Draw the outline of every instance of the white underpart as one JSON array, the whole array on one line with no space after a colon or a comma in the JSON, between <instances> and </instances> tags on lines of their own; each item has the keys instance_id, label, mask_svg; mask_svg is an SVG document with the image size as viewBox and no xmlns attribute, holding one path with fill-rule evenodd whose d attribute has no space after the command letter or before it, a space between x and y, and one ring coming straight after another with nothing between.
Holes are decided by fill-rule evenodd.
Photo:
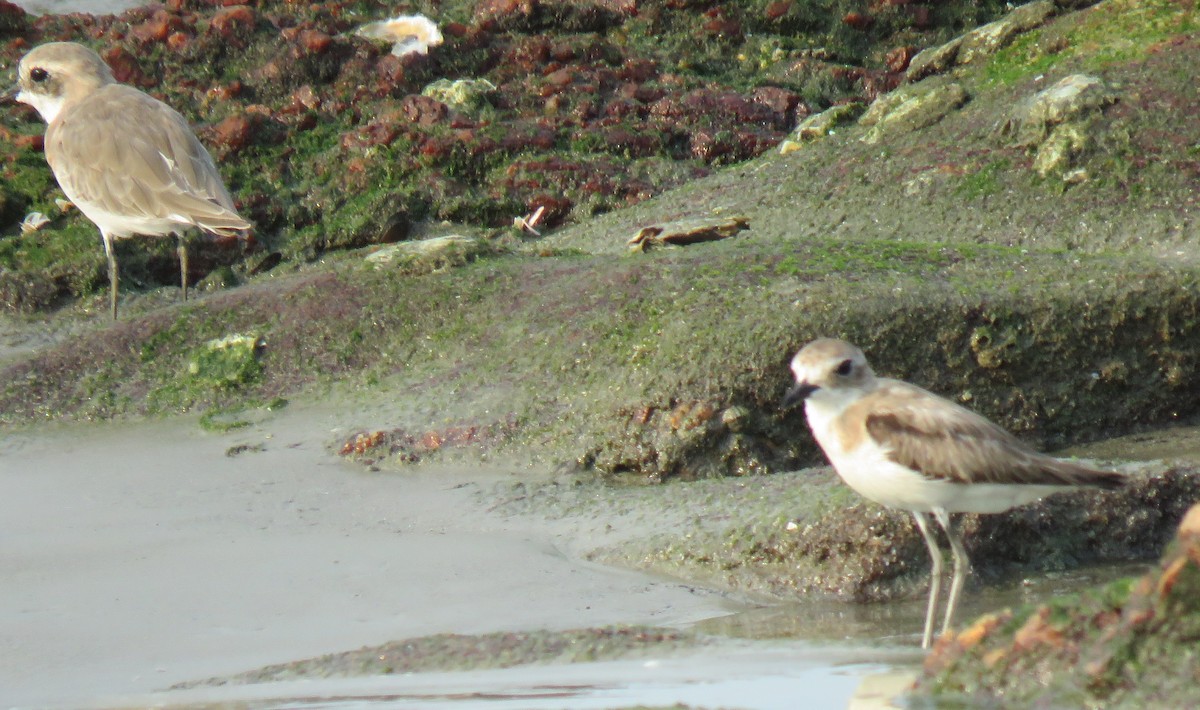
<instances>
[{"instance_id":1,"label":"white underpart","mask_svg":"<svg viewBox=\"0 0 1200 710\"><path fill-rule=\"evenodd\" d=\"M181 232L194 225L194 222L181 215L172 214L161 218L149 218L142 216L121 215L108 211L94 204L78 199L74 196L68 195L84 215L102 230L115 238L125 238L137 235L163 235Z\"/></svg>"},{"instance_id":2,"label":"white underpart","mask_svg":"<svg viewBox=\"0 0 1200 710\"><path fill-rule=\"evenodd\" d=\"M845 421L842 417L844 410L863 395L860 391L849 389L821 389L813 393L806 402L806 415L814 436L837 472L847 485L863 496L886 506L914 512L947 512L998 513L1066 489L1060 486L989 483L957 483L931 479L914 470L898 464L888 458L887 451L868 436L861 437L856 447L847 451L842 445L841 428L859 427L862 423Z\"/></svg>"}]
</instances>

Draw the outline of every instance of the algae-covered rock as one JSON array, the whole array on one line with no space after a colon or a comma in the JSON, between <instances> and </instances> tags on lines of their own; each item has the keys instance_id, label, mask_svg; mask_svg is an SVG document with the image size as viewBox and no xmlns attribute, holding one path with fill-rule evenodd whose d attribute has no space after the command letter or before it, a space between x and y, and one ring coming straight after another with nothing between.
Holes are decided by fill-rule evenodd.
<instances>
[{"instance_id":1,"label":"algae-covered rock","mask_svg":"<svg viewBox=\"0 0 1200 710\"><path fill-rule=\"evenodd\" d=\"M943 44L921 50L911 60L905 74L905 79L910 82L916 82L928 76L941 73L954 66L963 40L961 36Z\"/></svg>"},{"instance_id":2,"label":"algae-covered rock","mask_svg":"<svg viewBox=\"0 0 1200 710\"><path fill-rule=\"evenodd\" d=\"M819 113L811 115L802 120L793 132L791 137L781 143L780 154L787 154L800 148L801 143L815 140L829 135L840 125L848 123L861 115L864 110L864 105L860 102L853 102L846 104L836 105Z\"/></svg>"},{"instance_id":3,"label":"algae-covered rock","mask_svg":"<svg viewBox=\"0 0 1200 710\"><path fill-rule=\"evenodd\" d=\"M966 102L969 97L965 89L957 82L935 87L908 87L880 97L859 120L860 124L873 127L861 140L869 144L877 143L887 136L911 132L933 125Z\"/></svg>"},{"instance_id":4,"label":"algae-covered rock","mask_svg":"<svg viewBox=\"0 0 1200 710\"><path fill-rule=\"evenodd\" d=\"M188 365L187 374L193 380L216 389L236 389L254 382L262 375L263 369L259 357L262 344L261 338L256 335L235 334L218 339L208 341L194 354Z\"/></svg>"},{"instance_id":5,"label":"algae-covered rock","mask_svg":"<svg viewBox=\"0 0 1200 710\"><path fill-rule=\"evenodd\" d=\"M38 274L18 271L0 267L0 309L15 312L27 313L45 309L54 303L58 295L58 288L52 281Z\"/></svg>"},{"instance_id":6,"label":"algae-covered rock","mask_svg":"<svg viewBox=\"0 0 1200 710\"><path fill-rule=\"evenodd\" d=\"M1056 13L1057 8L1053 0L1038 0L1014 9L1003 17L970 31L943 44L924 49L911 59L904 78L910 82L916 82L928 76L944 72L955 66L970 63L992 55L1012 41L1015 36L1039 26Z\"/></svg>"},{"instance_id":7,"label":"algae-covered rock","mask_svg":"<svg viewBox=\"0 0 1200 710\"><path fill-rule=\"evenodd\" d=\"M434 99L456 110L471 112L477 110L486 104L488 94L496 90L496 86L491 82L485 79L440 79L427 86L421 91L421 95Z\"/></svg>"},{"instance_id":8,"label":"algae-covered rock","mask_svg":"<svg viewBox=\"0 0 1200 710\"><path fill-rule=\"evenodd\" d=\"M1137 580L1122 580L1083 595L1013 611L1006 610L987 615L959 633L942 638L927 659L910 701L911 707L942 707L949 703L975 707L1002 703L1006 706L1075 707L1196 707L1200 702L1200 686L1196 682L1200 624L1200 504L1189 509L1175 535L1175 539L1155 569Z\"/></svg>"},{"instance_id":9,"label":"algae-covered rock","mask_svg":"<svg viewBox=\"0 0 1200 710\"><path fill-rule=\"evenodd\" d=\"M459 235L447 235L427 239L397 243L378 249L367 256L365 261L379 268L387 268L401 273L415 275L436 272L463 265L491 251L490 245L481 238Z\"/></svg>"},{"instance_id":10,"label":"algae-covered rock","mask_svg":"<svg viewBox=\"0 0 1200 710\"><path fill-rule=\"evenodd\" d=\"M1019 145L1035 145L1046 137L1057 125L1093 114L1116 101L1117 97L1100 78L1084 74L1073 74L1063 78L1047 89L1041 91L1018 104L1003 127L1004 131L1013 135Z\"/></svg>"},{"instance_id":11,"label":"algae-covered rock","mask_svg":"<svg viewBox=\"0 0 1200 710\"><path fill-rule=\"evenodd\" d=\"M1039 26L1057 11L1053 0L1038 0L1016 8L1002 18L982 26L965 34L955 56L956 63L965 64L993 54L1007 44L1018 34Z\"/></svg>"},{"instance_id":12,"label":"algae-covered rock","mask_svg":"<svg viewBox=\"0 0 1200 710\"><path fill-rule=\"evenodd\" d=\"M1070 181L1068 172L1075 160L1086 151L1093 141L1088 125L1072 122L1056 126L1037 149L1032 167L1042 177L1058 174L1063 176L1064 181Z\"/></svg>"},{"instance_id":13,"label":"algae-covered rock","mask_svg":"<svg viewBox=\"0 0 1200 710\"><path fill-rule=\"evenodd\" d=\"M1072 74L1018 104L1001 129L1002 134L1012 135L1017 145L1034 148L1035 152L1033 168L1042 178L1056 173L1065 176L1079 158L1095 143L1099 125L1095 119L1105 107L1116 101L1116 97L1100 78L1084 74Z\"/></svg>"}]
</instances>

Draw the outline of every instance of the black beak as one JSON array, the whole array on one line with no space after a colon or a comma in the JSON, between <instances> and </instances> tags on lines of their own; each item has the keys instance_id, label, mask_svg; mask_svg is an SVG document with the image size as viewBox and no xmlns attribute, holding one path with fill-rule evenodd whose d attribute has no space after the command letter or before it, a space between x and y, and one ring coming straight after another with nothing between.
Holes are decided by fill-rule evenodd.
<instances>
[{"instance_id":1,"label":"black beak","mask_svg":"<svg viewBox=\"0 0 1200 710\"><path fill-rule=\"evenodd\" d=\"M797 383L794 387L789 390L781 404L781 408L786 410L790 408L800 401L804 400L820 387L806 383Z\"/></svg>"}]
</instances>

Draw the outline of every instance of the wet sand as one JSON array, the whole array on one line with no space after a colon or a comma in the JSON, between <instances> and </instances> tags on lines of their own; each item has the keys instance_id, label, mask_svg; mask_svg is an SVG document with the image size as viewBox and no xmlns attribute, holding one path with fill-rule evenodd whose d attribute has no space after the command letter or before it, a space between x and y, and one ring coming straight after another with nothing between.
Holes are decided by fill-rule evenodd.
<instances>
[{"instance_id":1,"label":"wet sand","mask_svg":"<svg viewBox=\"0 0 1200 710\"><path fill-rule=\"evenodd\" d=\"M251 429L222 434L203 433L193 418L144 423L50 426L33 433L6 434L0 445L0 674L0 706L99 706L192 680L427 634L575 628L613 624L682 625L742 608L732 600L688 585L602 567L568 556L561 539L547 527L486 513L476 487L511 475L503 471L371 474L327 452L335 421L322 413L288 411ZM231 458L225 452L237 444L263 447Z\"/></svg>"}]
</instances>

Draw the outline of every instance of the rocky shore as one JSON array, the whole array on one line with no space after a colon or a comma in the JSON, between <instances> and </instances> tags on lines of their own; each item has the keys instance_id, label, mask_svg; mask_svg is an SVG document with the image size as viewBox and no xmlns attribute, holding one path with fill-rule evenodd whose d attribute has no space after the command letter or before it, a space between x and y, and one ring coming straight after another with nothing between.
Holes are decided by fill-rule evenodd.
<instances>
[{"instance_id":1,"label":"rocky shore","mask_svg":"<svg viewBox=\"0 0 1200 710\"><path fill-rule=\"evenodd\" d=\"M610 503L624 496L670 496L672 483L737 476L776 492L757 499L679 495L691 508L720 511L684 534L630 539L594 559L648 568L774 599L802 593L859 601L905 598L921 584L924 552L908 521L857 501L826 477L780 473L822 463L798 412L779 412L789 355L813 337L838 335L863 346L879 372L913 381L975 409L1046 450L1191 421L1198 414L1200 278L1200 105L1192 71L1200 57L1195 9L1165 0L1030 4L1009 12L998 3L836 5L811 16L800 2L416 2L410 9L437 19L446 40L427 54L402 57L352 30L385 14L377 3L226 5L175 0L110 17L30 17L0 2L0 61L10 68L31 45L58 38L97 46L121 79L165 98L198 125L243 209L258 226L251 245L210 243L194 261L202 298L177 304L172 244L139 239L121 244L130 293L120 323L103 319L104 259L92 224L62 205L40 152L41 123L24 107L1 113L0 298L4 308L0 422L11 428L60 421L200 414L206 426L233 430L296 399L344 402L349 432L330 447L367 468L393 473L417 463L506 462L559 475L553 496L544 483L511 498L511 506L549 496L551 508L586 488ZM1198 490L1194 460L1167 452L1149 458L1109 452L1100 462L1129 469L1136 482L1119 495L1074 497L968 523L967 545L983 579L1096 562L1156 558ZM385 244L448 236L437 247L392 253ZM733 221L740 228L698 238L695 226ZM928 680L923 687L970 693L971 682ZM18 228L31 211L50 219L34 231ZM1033 623L1015 616L994 628Z\"/></svg>"}]
</instances>

